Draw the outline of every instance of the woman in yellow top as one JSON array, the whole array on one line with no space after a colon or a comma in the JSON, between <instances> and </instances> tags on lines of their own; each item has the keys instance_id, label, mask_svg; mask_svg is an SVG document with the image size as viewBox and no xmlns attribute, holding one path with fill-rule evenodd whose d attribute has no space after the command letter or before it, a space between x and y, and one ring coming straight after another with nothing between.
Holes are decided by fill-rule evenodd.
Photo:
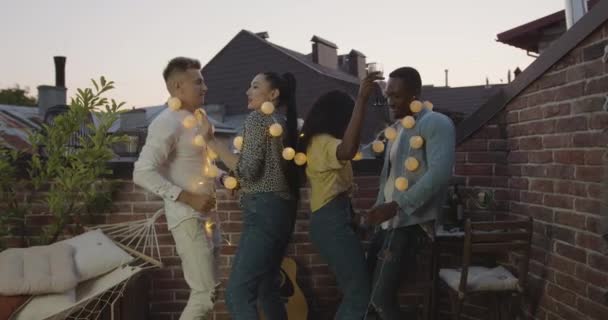
<instances>
[{"instance_id":1,"label":"woman in yellow top","mask_svg":"<svg viewBox=\"0 0 608 320\"><path fill-rule=\"evenodd\" d=\"M302 129L299 145L300 151L306 151L308 160L306 170L306 174L311 186L311 215L310 235L312 242L336 276L339 287L343 294L343 300L334 319L363 319L366 312L370 295L370 281L365 260L364 252L351 224L352 216L350 193L353 183L353 174L350 162L358 151L360 142L360 133L365 113L367 101L375 85L374 81L383 78L377 73L370 73L361 83L356 103L345 93L338 91L331 91L321 96L315 103L310 111Z\"/></svg>"}]
</instances>

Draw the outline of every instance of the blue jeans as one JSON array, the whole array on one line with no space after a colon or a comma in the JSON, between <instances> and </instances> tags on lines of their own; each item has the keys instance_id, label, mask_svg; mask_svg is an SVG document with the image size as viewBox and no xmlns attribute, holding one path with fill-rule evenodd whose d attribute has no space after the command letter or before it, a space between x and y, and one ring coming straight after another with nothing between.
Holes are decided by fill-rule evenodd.
<instances>
[{"instance_id":1,"label":"blue jeans","mask_svg":"<svg viewBox=\"0 0 608 320\"><path fill-rule=\"evenodd\" d=\"M387 320L408 319L401 311L398 301L398 293L402 277L405 273L415 271L416 265L416 257L425 235L421 228L417 225L413 225L394 229L383 230L379 228L372 239L368 253L368 266L373 277L372 288L373 293L371 298L373 307L382 320Z\"/></svg>"},{"instance_id":2,"label":"blue jeans","mask_svg":"<svg viewBox=\"0 0 608 320\"><path fill-rule=\"evenodd\" d=\"M345 319L354 320L363 319L368 306L370 294L370 279L366 265L364 253L361 244L352 227L352 210L350 200L347 196L338 196L320 209L312 213L310 231L310 235L312 242L337 278L338 286L343 294L343 298L334 319L341 320Z\"/></svg>"},{"instance_id":3,"label":"blue jeans","mask_svg":"<svg viewBox=\"0 0 608 320\"><path fill-rule=\"evenodd\" d=\"M259 300L267 320L282 320L287 319L285 307L280 297L280 285L278 281L280 274L280 266L294 227L296 214L296 201L283 198L274 193L244 194L241 203L243 211L244 224L237 252L234 259L231 272L226 291L226 302L232 318L236 320L250 320L258 319L257 300Z\"/></svg>"}]
</instances>

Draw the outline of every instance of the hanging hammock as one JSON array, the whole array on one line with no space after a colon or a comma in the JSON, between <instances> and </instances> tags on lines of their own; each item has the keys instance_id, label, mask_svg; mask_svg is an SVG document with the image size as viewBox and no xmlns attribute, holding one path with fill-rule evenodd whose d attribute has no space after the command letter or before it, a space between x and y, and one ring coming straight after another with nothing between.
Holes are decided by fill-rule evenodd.
<instances>
[{"instance_id":1,"label":"hanging hammock","mask_svg":"<svg viewBox=\"0 0 608 320\"><path fill-rule=\"evenodd\" d=\"M93 279L82 282L75 288L75 303L61 297L65 294L55 294L35 296L10 318L14 320L64 319L79 320L92 320L99 319L103 312L109 307L112 320L114 316L114 305L123 294L128 281L143 270L163 267L155 225L158 218L164 214L164 209L160 209L155 214L148 218L140 220L86 227L85 230L99 229L117 245L134 257L132 261L126 265L121 266L108 273Z\"/></svg>"}]
</instances>

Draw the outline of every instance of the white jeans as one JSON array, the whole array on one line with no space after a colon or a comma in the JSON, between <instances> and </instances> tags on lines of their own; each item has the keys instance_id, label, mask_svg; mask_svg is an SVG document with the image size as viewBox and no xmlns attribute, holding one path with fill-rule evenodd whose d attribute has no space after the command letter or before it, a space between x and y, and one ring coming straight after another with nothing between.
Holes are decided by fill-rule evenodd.
<instances>
[{"instance_id":1,"label":"white jeans","mask_svg":"<svg viewBox=\"0 0 608 320\"><path fill-rule=\"evenodd\" d=\"M205 233L205 227L203 222L197 218L191 218L183 221L171 230L176 246L177 252L181 259L184 277L191 290L188 302L179 319L182 320L201 320L213 307L213 301L215 288L218 282L216 276L213 250L209 243Z\"/></svg>"}]
</instances>

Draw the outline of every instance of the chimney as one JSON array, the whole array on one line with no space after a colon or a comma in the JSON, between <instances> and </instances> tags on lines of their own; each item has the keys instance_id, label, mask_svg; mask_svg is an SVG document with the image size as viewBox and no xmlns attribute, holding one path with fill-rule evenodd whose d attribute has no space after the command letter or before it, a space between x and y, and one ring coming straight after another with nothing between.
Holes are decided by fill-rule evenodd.
<instances>
[{"instance_id":1,"label":"chimney","mask_svg":"<svg viewBox=\"0 0 608 320\"><path fill-rule=\"evenodd\" d=\"M348 55L348 72L354 76L360 78L358 79L363 79L366 75L366 56L362 53L358 51L353 49Z\"/></svg>"},{"instance_id":2,"label":"chimney","mask_svg":"<svg viewBox=\"0 0 608 320\"><path fill-rule=\"evenodd\" d=\"M65 87L65 69L66 57L60 56L56 56L54 57L55 69L55 86L58 87Z\"/></svg>"},{"instance_id":3,"label":"chimney","mask_svg":"<svg viewBox=\"0 0 608 320\"><path fill-rule=\"evenodd\" d=\"M448 69L443 70L445 71L445 87L449 87L448 77L448 73L449 73Z\"/></svg>"},{"instance_id":4,"label":"chimney","mask_svg":"<svg viewBox=\"0 0 608 320\"><path fill-rule=\"evenodd\" d=\"M507 74L508 78L507 76L508 80L508 83L511 83L512 79L512 75L511 70L508 70L508 76Z\"/></svg>"},{"instance_id":5,"label":"chimney","mask_svg":"<svg viewBox=\"0 0 608 320\"><path fill-rule=\"evenodd\" d=\"M313 42L312 49L312 56L313 62L323 66L328 67L333 69L337 69L338 65L338 60L337 51L338 47L333 43L317 36L313 36L311 40Z\"/></svg>"},{"instance_id":6,"label":"chimney","mask_svg":"<svg viewBox=\"0 0 608 320\"><path fill-rule=\"evenodd\" d=\"M55 67L55 86L44 85L38 86L38 105L40 118L43 119L48 109L58 105L66 105L66 97L67 89L65 86L65 68L66 58L58 56L54 57Z\"/></svg>"},{"instance_id":7,"label":"chimney","mask_svg":"<svg viewBox=\"0 0 608 320\"><path fill-rule=\"evenodd\" d=\"M259 32L254 34L257 34L255 35L265 40L266 40L270 37L269 36L268 32Z\"/></svg>"},{"instance_id":8,"label":"chimney","mask_svg":"<svg viewBox=\"0 0 608 320\"><path fill-rule=\"evenodd\" d=\"M516 70L515 68L513 75L514 73L514 78L516 78L521 72L522 74L522 70L518 67L516 67Z\"/></svg>"},{"instance_id":9,"label":"chimney","mask_svg":"<svg viewBox=\"0 0 608 320\"><path fill-rule=\"evenodd\" d=\"M581 17L587 13L588 9L587 4L587 0L566 0L565 3L566 25L567 29L568 29L578 21Z\"/></svg>"}]
</instances>

